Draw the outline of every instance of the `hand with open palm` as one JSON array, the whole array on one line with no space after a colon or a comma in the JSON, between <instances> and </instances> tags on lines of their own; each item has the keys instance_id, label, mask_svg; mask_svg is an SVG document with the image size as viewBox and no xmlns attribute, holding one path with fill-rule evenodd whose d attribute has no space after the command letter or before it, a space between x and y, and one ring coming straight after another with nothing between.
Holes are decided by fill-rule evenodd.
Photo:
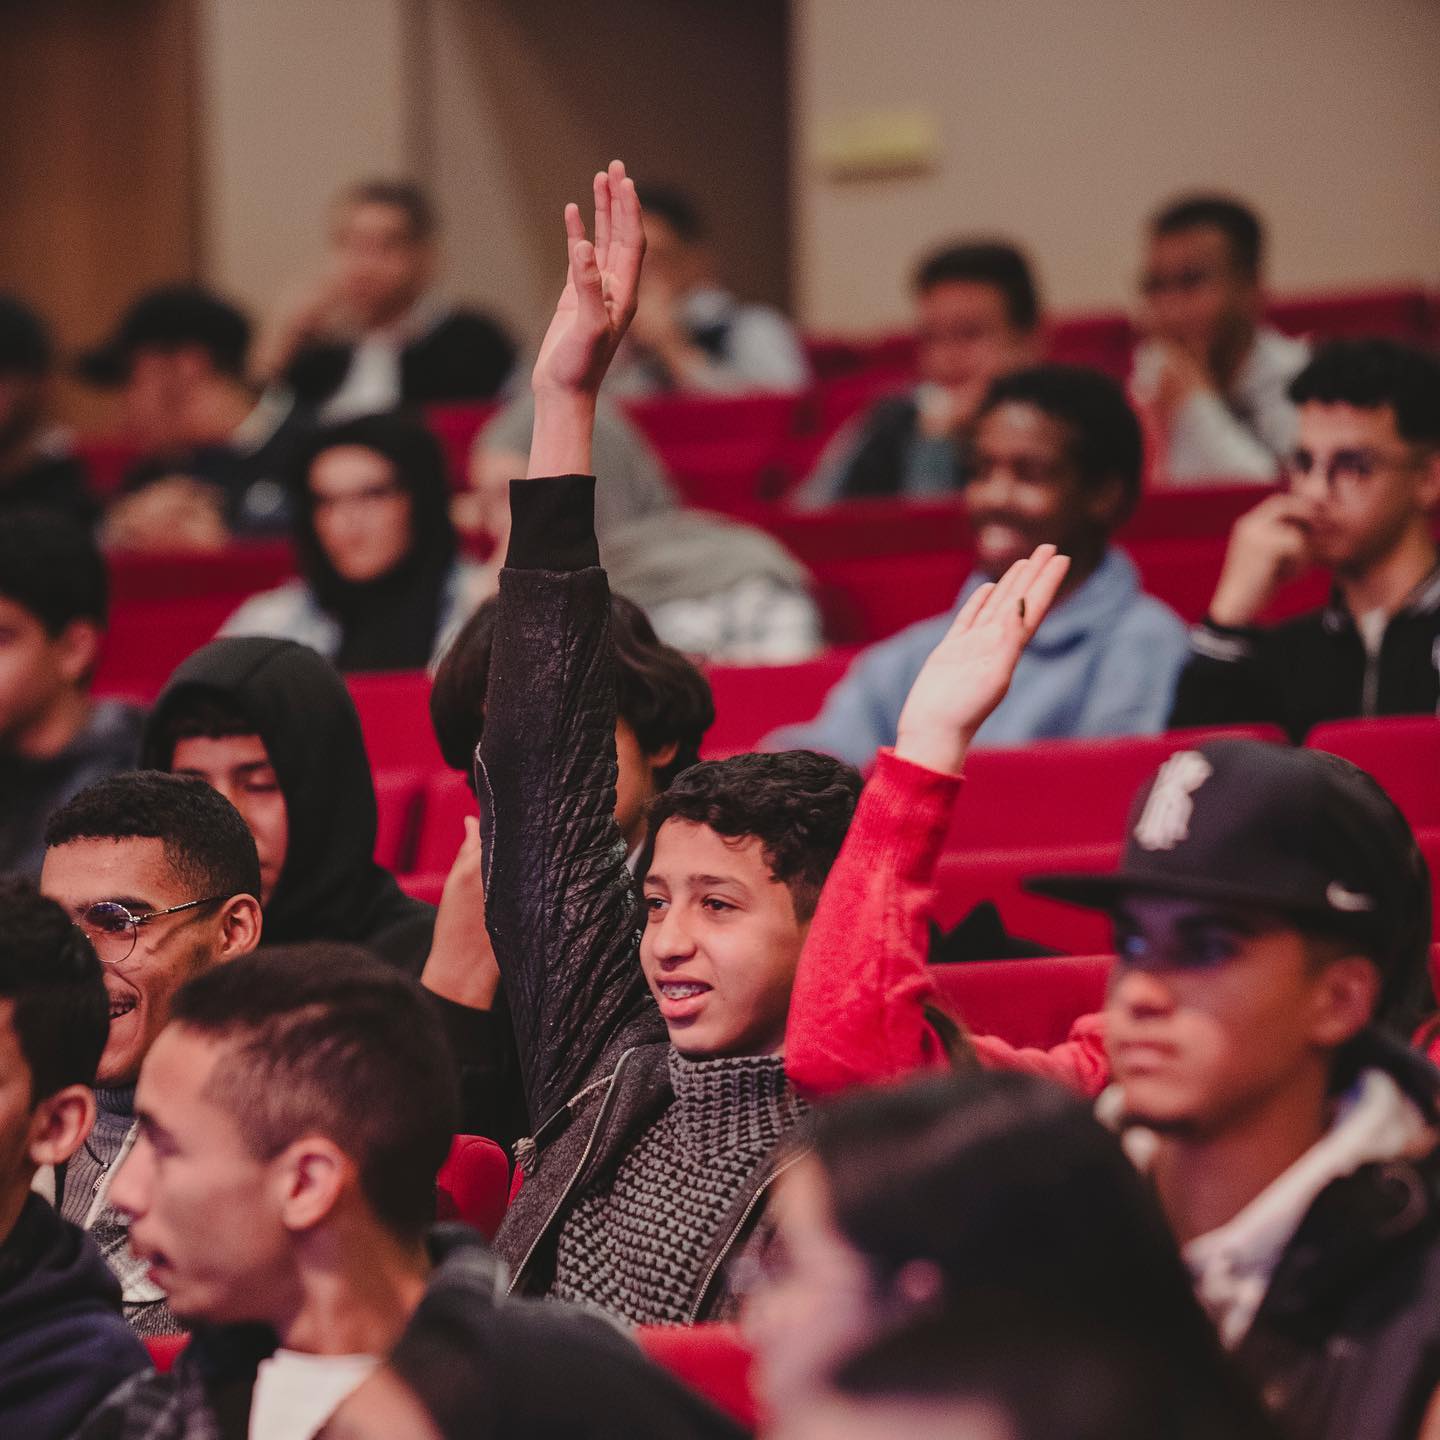
<instances>
[{"instance_id":1,"label":"hand with open palm","mask_svg":"<svg viewBox=\"0 0 1440 1440\"><path fill-rule=\"evenodd\" d=\"M596 395L611 360L635 312L645 244L640 201L621 161L614 161L594 179L594 241L588 240L578 206L569 203L564 212L568 257L566 282L532 370L532 386L536 399L536 421L528 473L532 476L590 472L589 439Z\"/></svg>"},{"instance_id":2,"label":"hand with open palm","mask_svg":"<svg viewBox=\"0 0 1440 1440\"><path fill-rule=\"evenodd\" d=\"M998 582L981 586L967 601L913 683L898 723L896 755L936 771L959 774L975 732L1007 693L1020 654L1050 608L1071 563L1051 545L1041 545L1027 559L1016 562Z\"/></svg>"}]
</instances>

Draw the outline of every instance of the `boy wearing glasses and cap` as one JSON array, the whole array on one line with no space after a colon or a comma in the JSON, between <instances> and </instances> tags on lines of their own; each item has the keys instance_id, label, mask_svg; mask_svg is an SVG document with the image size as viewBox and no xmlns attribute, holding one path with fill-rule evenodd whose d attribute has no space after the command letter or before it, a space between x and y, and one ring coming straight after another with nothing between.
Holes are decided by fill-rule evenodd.
<instances>
[{"instance_id":1,"label":"boy wearing glasses and cap","mask_svg":"<svg viewBox=\"0 0 1440 1440\"><path fill-rule=\"evenodd\" d=\"M1289 393L1299 407L1299 437L1291 456L1287 491L1268 498L1237 523L1207 619L1191 633L1191 658L1180 679L1170 723L1174 727L1247 722L1275 722L1299 742L1316 723L1342 717L1435 712L1440 698L1440 573L1431 522L1440 493L1440 360L1388 339L1337 341L1321 351L1293 382ZM1335 587L1327 607L1265 630L1255 624L1281 585L1315 565L1333 571Z\"/></svg>"},{"instance_id":2,"label":"boy wearing glasses and cap","mask_svg":"<svg viewBox=\"0 0 1440 1440\"><path fill-rule=\"evenodd\" d=\"M126 1224L108 1206L109 1181L134 1142L134 1089L142 1062L169 1017L171 999L187 978L256 948L261 930L259 865L250 831L231 804L201 780L143 771L112 777L83 791L50 818L41 887L89 937L102 964L109 1001L109 1033L96 1076L97 1118L91 1137L63 1169L46 1173L45 1182L62 1216L89 1231L123 1285L126 1317L143 1337L176 1330L161 1292L129 1253Z\"/></svg>"}]
</instances>

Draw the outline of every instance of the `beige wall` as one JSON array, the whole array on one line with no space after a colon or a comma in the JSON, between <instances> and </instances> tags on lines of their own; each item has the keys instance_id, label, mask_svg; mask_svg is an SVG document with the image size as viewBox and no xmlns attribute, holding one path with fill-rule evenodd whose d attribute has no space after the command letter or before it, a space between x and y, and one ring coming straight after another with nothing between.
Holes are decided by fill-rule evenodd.
<instances>
[{"instance_id":1,"label":"beige wall","mask_svg":"<svg viewBox=\"0 0 1440 1440\"><path fill-rule=\"evenodd\" d=\"M795 277L799 312L813 328L872 328L905 316L905 278L913 256L932 242L966 231L1008 232L1030 246L1053 305L1123 304L1134 281L1140 223L1156 201L1185 186L1221 186L1253 199L1271 224L1273 287L1294 290L1371 280L1440 279L1440 5L1431 0L1195 0L1161 4L1119 0L793 0ZM941 158L935 173L905 179L836 183L818 174L808 157L817 124L862 111L918 108L931 111L940 124Z\"/></svg>"},{"instance_id":2,"label":"beige wall","mask_svg":"<svg viewBox=\"0 0 1440 1440\"><path fill-rule=\"evenodd\" d=\"M341 185L365 175L406 170L416 147L412 39L403 0L200 0L199 57L205 271L209 281L258 310L274 302L277 293L316 274L323 256L327 200Z\"/></svg>"}]
</instances>

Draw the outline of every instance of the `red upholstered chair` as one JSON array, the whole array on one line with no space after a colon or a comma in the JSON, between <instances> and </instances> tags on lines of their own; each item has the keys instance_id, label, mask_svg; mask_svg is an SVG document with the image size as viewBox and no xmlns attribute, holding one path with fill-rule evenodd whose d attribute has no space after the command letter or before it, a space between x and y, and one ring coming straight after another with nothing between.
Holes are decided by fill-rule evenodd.
<instances>
[{"instance_id":1,"label":"red upholstered chair","mask_svg":"<svg viewBox=\"0 0 1440 1440\"><path fill-rule=\"evenodd\" d=\"M453 1140L450 1153L437 1178L438 1218L457 1218L472 1226L488 1239L493 1237L506 1211L510 1188L510 1169L504 1149L492 1139L472 1135L456 1135Z\"/></svg>"},{"instance_id":2,"label":"red upholstered chair","mask_svg":"<svg viewBox=\"0 0 1440 1440\"><path fill-rule=\"evenodd\" d=\"M444 763L430 722L429 709L430 680L423 671L347 675L346 682L359 714L371 768L414 767L429 771L443 769Z\"/></svg>"},{"instance_id":3,"label":"red upholstered chair","mask_svg":"<svg viewBox=\"0 0 1440 1440\"><path fill-rule=\"evenodd\" d=\"M1167 756L1206 738L1229 735L1278 740L1284 738L1276 727L1249 726L1168 732L1162 735L1111 739L1037 742L1024 747L976 750L966 762L967 781L956 810L951 846L958 850L1030 850L1082 845L1113 845L1122 840L1131 802L1139 787Z\"/></svg>"},{"instance_id":4,"label":"red upholstered chair","mask_svg":"<svg viewBox=\"0 0 1440 1440\"><path fill-rule=\"evenodd\" d=\"M73 446L74 454L86 470L90 489L98 496L107 498L119 491L127 471L141 459L141 450L134 442L123 437L86 436L77 438Z\"/></svg>"},{"instance_id":5,"label":"red upholstered chair","mask_svg":"<svg viewBox=\"0 0 1440 1440\"><path fill-rule=\"evenodd\" d=\"M976 1034L995 1035L1014 1045L1049 1048L1064 1041L1076 1019L1102 1009L1113 957L1103 954L932 966L931 971L943 1003Z\"/></svg>"},{"instance_id":6,"label":"red upholstered chair","mask_svg":"<svg viewBox=\"0 0 1440 1440\"><path fill-rule=\"evenodd\" d=\"M1425 344L1431 337L1433 299L1418 287L1395 287L1278 299L1267 305L1267 319L1289 333L1322 339L1350 336L1380 335L1412 343Z\"/></svg>"},{"instance_id":7,"label":"red upholstered chair","mask_svg":"<svg viewBox=\"0 0 1440 1440\"><path fill-rule=\"evenodd\" d=\"M427 407L425 414L426 424L439 441L447 462L452 488L456 490L464 489L468 483L469 456L476 434L500 407L490 402L465 402Z\"/></svg>"},{"instance_id":8,"label":"red upholstered chair","mask_svg":"<svg viewBox=\"0 0 1440 1440\"><path fill-rule=\"evenodd\" d=\"M417 769L376 771L374 775L378 817L377 835L374 856L377 863L397 873L404 873L414 868L412 863L425 783L425 773Z\"/></svg>"},{"instance_id":9,"label":"red upholstered chair","mask_svg":"<svg viewBox=\"0 0 1440 1440\"><path fill-rule=\"evenodd\" d=\"M716 720L706 736L702 751L705 758L722 758L752 750L764 736L779 725L808 720L816 714L830 688L840 680L854 655L851 649L835 649L803 664L755 667L713 666L706 671L715 701Z\"/></svg>"},{"instance_id":10,"label":"red upholstered chair","mask_svg":"<svg viewBox=\"0 0 1440 1440\"><path fill-rule=\"evenodd\" d=\"M640 1327L634 1332L637 1343L655 1363L667 1370L749 1430L757 1428L759 1417L751 1386L752 1355L735 1324L709 1323L688 1327Z\"/></svg>"},{"instance_id":11,"label":"red upholstered chair","mask_svg":"<svg viewBox=\"0 0 1440 1440\"><path fill-rule=\"evenodd\" d=\"M1122 312L1097 312L1056 318L1048 327L1046 357L1049 361L1097 368L1123 381L1129 373L1134 339L1128 318Z\"/></svg>"},{"instance_id":12,"label":"red upholstered chair","mask_svg":"<svg viewBox=\"0 0 1440 1440\"><path fill-rule=\"evenodd\" d=\"M407 895L433 905L438 905L441 899L445 883L448 877L446 872L418 872L397 877L398 883Z\"/></svg>"},{"instance_id":13,"label":"red upholstered chair","mask_svg":"<svg viewBox=\"0 0 1440 1440\"><path fill-rule=\"evenodd\" d=\"M162 1374L169 1372L180 1354L189 1342L189 1334L174 1335L145 1338L143 1343L156 1370Z\"/></svg>"},{"instance_id":14,"label":"red upholstered chair","mask_svg":"<svg viewBox=\"0 0 1440 1440\"><path fill-rule=\"evenodd\" d=\"M1416 829L1440 827L1440 718L1427 715L1330 722L1318 726L1307 736L1306 745L1342 756L1369 772L1385 788Z\"/></svg>"},{"instance_id":15,"label":"red upholstered chair","mask_svg":"<svg viewBox=\"0 0 1440 1440\"><path fill-rule=\"evenodd\" d=\"M240 601L234 595L197 593L187 601L167 600L128 602L113 607L95 676L97 694L121 694L144 700L153 699L179 663L215 637L216 631Z\"/></svg>"},{"instance_id":16,"label":"red upholstered chair","mask_svg":"<svg viewBox=\"0 0 1440 1440\"><path fill-rule=\"evenodd\" d=\"M1111 923L1104 914L1029 893L1023 882L1032 875L1069 871L1103 871L1115 868L1121 850L1118 841L1099 845L1051 847L1047 849L955 852L942 857L936 872L936 897L933 918L945 930L959 923L979 902L993 902L1008 933L1069 954L1101 953L1112 945Z\"/></svg>"},{"instance_id":17,"label":"red upholstered chair","mask_svg":"<svg viewBox=\"0 0 1440 1440\"><path fill-rule=\"evenodd\" d=\"M463 820L465 816L478 814L478 805L463 775L458 772L443 770L432 773L425 784L418 840L414 852L414 863L410 868L417 874L449 872L464 837Z\"/></svg>"}]
</instances>

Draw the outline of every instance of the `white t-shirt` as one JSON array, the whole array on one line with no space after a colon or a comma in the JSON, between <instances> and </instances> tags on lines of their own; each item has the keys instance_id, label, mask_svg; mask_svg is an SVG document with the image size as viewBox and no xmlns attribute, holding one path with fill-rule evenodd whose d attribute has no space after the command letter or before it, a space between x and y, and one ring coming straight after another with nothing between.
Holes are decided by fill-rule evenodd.
<instances>
[{"instance_id":1,"label":"white t-shirt","mask_svg":"<svg viewBox=\"0 0 1440 1440\"><path fill-rule=\"evenodd\" d=\"M312 1440L345 1398L379 1366L380 1358L369 1355L312 1355L280 1348L259 1366L253 1390L248 1432L249 1440Z\"/></svg>"}]
</instances>

